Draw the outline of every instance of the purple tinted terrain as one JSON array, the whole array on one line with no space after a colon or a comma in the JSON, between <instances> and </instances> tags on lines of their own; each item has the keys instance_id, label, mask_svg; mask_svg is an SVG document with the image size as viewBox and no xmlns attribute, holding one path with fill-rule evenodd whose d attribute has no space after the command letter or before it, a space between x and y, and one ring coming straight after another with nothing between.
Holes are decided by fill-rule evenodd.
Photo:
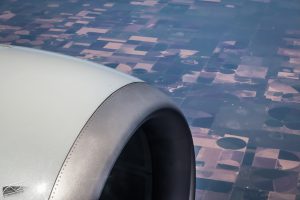
<instances>
[{"instance_id":1,"label":"purple tinted terrain","mask_svg":"<svg viewBox=\"0 0 300 200\"><path fill-rule=\"evenodd\" d=\"M173 99L183 111L190 125L194 139L197 169L197 200L240 200L244 199L269 200L282 199L291 200L300 199L300 83L299 79L300 69L300 0L182 0L110 1L82 0L44 1L0 0L0 43L25 46L57 52L82 58L106 65L137 77L160 89Z\"/></svg>"}]
</instances>

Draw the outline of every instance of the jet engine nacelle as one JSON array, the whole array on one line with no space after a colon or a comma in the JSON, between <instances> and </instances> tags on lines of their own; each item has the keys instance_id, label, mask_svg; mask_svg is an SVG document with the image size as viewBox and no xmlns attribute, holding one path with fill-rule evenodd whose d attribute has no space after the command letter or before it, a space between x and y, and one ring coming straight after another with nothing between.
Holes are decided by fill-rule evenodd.
<instances>
[{"instance_id":1,"label":"jet engine nacelle","mask_svg":"<svg viewBox=\"0 0 300 200\"><path fill-rule=\"evenodd\" d=\"M8 46L1 45L0 50L0 184L3 199L11 200L20 199L41 200L45 199L54 200L82 200L87 199L102 200L193 200L195 175L193 143L189 127L180 111L164 94L137 79L100 65L71 57L27 48Z\"/></svg>"}]
</instances>

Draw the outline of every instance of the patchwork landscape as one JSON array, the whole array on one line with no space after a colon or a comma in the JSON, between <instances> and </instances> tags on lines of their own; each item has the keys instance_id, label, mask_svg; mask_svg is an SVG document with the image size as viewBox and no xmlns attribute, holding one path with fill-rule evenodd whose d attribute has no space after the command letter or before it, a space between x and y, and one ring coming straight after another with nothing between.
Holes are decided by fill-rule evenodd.
<instances>
[{"instance_id":1,"label":"patchwork landscape","mask_svg":"<svg viewBox=\"0 0 300 200\"><path fill-rule=\"evenodd\" d=\"M77 57L105 65L141 79L166 93L181 108L189 123L193 135L196 157L197 182L196 200L280 200L300 200L300 194L300 53L300 0L158 0L132 1L82 0L44 1L0 0L0 43L37 48Z\"/></svg>"}]
</instances>

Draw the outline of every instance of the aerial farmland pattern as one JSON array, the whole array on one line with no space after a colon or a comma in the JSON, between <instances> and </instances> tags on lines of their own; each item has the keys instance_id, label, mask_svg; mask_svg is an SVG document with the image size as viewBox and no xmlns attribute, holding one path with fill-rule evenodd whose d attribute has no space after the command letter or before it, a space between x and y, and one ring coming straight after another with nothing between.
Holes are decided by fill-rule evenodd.
<instances>
[{"instance_id":1,"label":"aerial farmland pattern","mask_svg":"<svg viewBox=\"0 0 300 200\"><path fill-rule=\"evenodd\" d=\"M77 57L102 64L139 78L159 89L173 99L186 116L193 134L196 158L196 200L276 200L280 199L293 200L300 200L300 83L299 79L300 69L300 0L138 0L132 1L80 0L46 1L0 0L0 43L37 48Z\"/></svg>"}]
</instances>

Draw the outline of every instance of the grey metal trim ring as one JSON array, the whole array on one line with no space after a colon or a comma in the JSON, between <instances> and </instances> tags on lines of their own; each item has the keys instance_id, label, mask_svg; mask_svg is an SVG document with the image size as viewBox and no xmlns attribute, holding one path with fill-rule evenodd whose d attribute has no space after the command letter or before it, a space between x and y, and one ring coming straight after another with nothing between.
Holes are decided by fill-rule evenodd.
<instances>
[{"instance_id":1,"label":"grey metal trim ring","mask_svg":"<svg viewBox=\"0 0 300 200\"><path fill-rule=\"evenodd\" d=\"M187 124L183 116L173 103L162 93L144 83L133 83L123 87L114 93L101 104L88 121L78 136L65 160L57 178L49 199L52 200L98 200L110 172L122 150L131 137L140 126L147 122L152 123L152 126L159 130L156 135L162 135L162 138L152 138L157 142L167 142L166 148L158 145L162 149L156 150L155 156L160 157L161 152L166 153L170 153L170 160L163 158L164 165L170 163L172 167L163 167L161 174L159 172L154 179L154 183L157 187L153 186L158 194L152 198L156 200L194 200L195 173L194 164L194 155L192 138ZM157 164L157 168L162 167ZM160 195L159 193L169 193ZM172 184L163 184L173 182Z\"/></svg>"}]
</instances>

